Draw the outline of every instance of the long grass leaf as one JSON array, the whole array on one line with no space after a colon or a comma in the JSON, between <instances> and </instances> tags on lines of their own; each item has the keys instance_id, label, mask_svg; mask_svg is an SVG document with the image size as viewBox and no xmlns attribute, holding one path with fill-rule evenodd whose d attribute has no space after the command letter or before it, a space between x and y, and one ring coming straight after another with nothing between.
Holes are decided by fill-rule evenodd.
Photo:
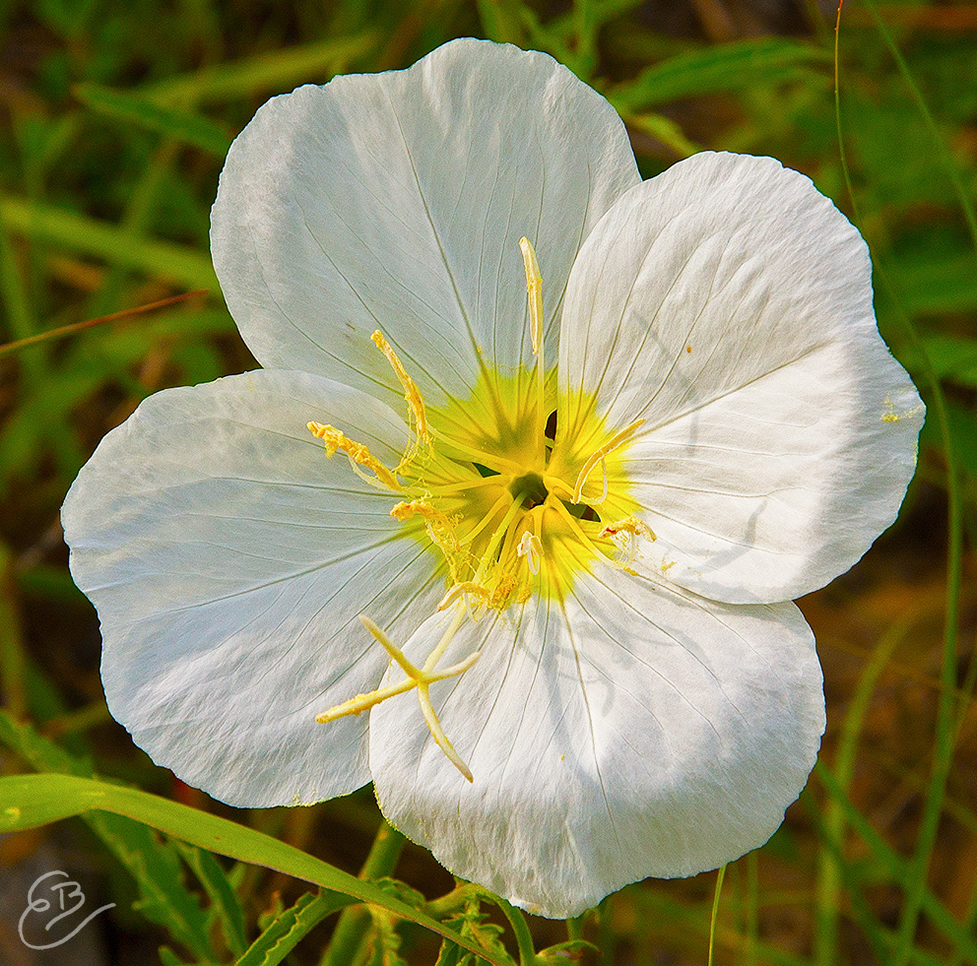
<instances>
[{"instance_id":1,"label":"long grass leaf","mask_svg":"<svg viewBox=\"0 0 977 966\"><path fill-rule=\"evenodd\" d=\"M144 825L118 815L92 811L81 816L106 847L133 877L139 894L137 905L144 917L166 928L174 938L200 959L212 954L204 912L196 898L183 885L180 861L171 845L159 841L151 830ZM74 776L89 777L94 773L90 761L71 755L26 724L18 724L0 709L0 744L6 745L38 770L66 772Z\"/></svg>"},{"instance_id":2,"label":"long grass leaf","mask_svg":"<svg viewBox=\"0 0 977 966\"><path fill-rule=\"evenodd\" d=\"M45 774L0 777L0 802L4 803L0 816L0 832L12 832L34 827L96 810L122 815L200 847L241 861L264 866L335 892L386 908L391 912L456 942L499 966L505 966L504 962L486 953L428 915L393 897L373 883L359 879L292 846L232 821L141 791L74 776Z\"/></svg>"},{"instance_id":3,"label":"long grass leaf","mask_svg":"<svg viewBox=\"0 0 977 966\"><path fill-rule=\"evenodd\" d=\"M347 68L351 63L375 50L380 37L374 31L365 32L259 55L240 61L217 65L186 75L165 80L143 88L141 93L160 103L198 104L203 103L224 103L268 91L289 89L296 84L316 79L324 79Z\"/></svg>"},{"instance_id":4,"label":"long grass leaf","mask_svg":"<svg viewBox=\"0 0 977 966\"><path fill-rule=\"evenodd\" d=\"M828 63L829 57L823 50L811 44L776 38L762 38L732 42L677 55L646 69L635 80L615 86L608 95L612 102L629 112L638 112L676 99L745 89L759 85L777 83L802 76L816 65Z\"/></svg>"},{"instance_id":5,"label":"long grass leaf","mask_svg":"<svg viewBox=\"0 0 977 966\"><path fill-rule=\"evenodd\" d=\"M2 194L0 198L0 220L9 230L33 239L40 240L133 269L139 269L149 276L167 279L182 287L219 292L219 284L208 255L173 243L149 240L126 232L113 225L80 214Z\"/></svg>"},{"instance_id":6,"label":"long grass leaf","mask_svg":"<svg viewBox=\"0 0 977 966\"><path fill-rule=\"evenodd\" d=\"M925 880L918 886L916 882L916 862L900 856L886 843L850 800L835 776L824 766L819 763L815 767L816 773L834 800L838 801L848 823L870 850L878 871L884 878L899 884L904 891L919 888L920 910L926 913L931 922L954 946L956 950L977 963L977 940L951 914L929 888ZM904 953L901 938L896 949L885 961L892 962L895 955L906 955L907 963L917 952L911 944ZM828 830L822 828L822 834L830 842Z\"/></svg>"},{"instance_id":7,"label":"long grass leaf","mask_svg":"<svg viewBox=\"0 0 977 966\"><path fill-rule=\"evenodd\" d=\"M186 109L159 103L141 91L123 91L88 82L74 86L73 91L78 99L92 109L115 120L170 137L182 143L193 145L219 158L225 157L232 138L220 125L201 115Z\"/></svg>"}]
</instances>

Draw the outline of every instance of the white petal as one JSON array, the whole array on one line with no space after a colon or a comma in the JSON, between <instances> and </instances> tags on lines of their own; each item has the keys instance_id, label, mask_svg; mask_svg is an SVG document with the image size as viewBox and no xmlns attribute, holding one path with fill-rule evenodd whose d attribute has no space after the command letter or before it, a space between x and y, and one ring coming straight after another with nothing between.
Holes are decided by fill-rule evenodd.
<instances>
[{"instance_id":1,"label":"white petal","mask_svg":"<svg viewBox=\"0 0 977 966\"><path fill-rule=\"evenodd\" d=\"M795 597L824 585L854 564L895 517L914 467L923 406L910 380L879 338L872 310L871 268L865 243L843 215L802 176L769 159L703 153L630 191L597 226L580 254L569 282L560 353L560 383L596 392L596 407L615 427L645 420L629 453L635 495L658 542L644 544L636 566L666 571L669 579L710 598L734 602L775 601ZM560 418L572 433L575 415L566 411Z\"/></svg>"},{"instance_id":2,"label":"white petal","mask_svg":"<svg viewBox=\"0 0 977 966\"><path fill-rule=\"evenodd\" d=\"M370 760L380 805L391 822L431 851L452 873L482 884L532 912L556 918L578 914L621 886L647 876L684 876L716 867L763 843L781 823L785 807L798 796L814 763L825 721L821 676L810 630L794 605L734 606L713 603L605 566L597 576L579 579L564 609L533 599L520 613L463 627L441 662L446 666L479 648L482 658L460 678L434 685L431 694L446 734L475 777L470 785L432 742L411 695L398 697L372 710ZM425 624L407 648L419 661L430 647L446 617L440 615Z\"/></svg>"},{"instance_id":3,"label":"white petal","mask_svg":"<svg viewBox=\"0 0 977 966\"><path fill-rule=\"evenodd\" d=\"M467 395L481 364L478 354L505 367L530 358L525 277L518 242L524 234L536 245L544 279L544 311L553 319L574 258L585 236L615 200L639 180L624 126L608 103L547 55L469 39L448 43L405 71L338 77L323 87L307 86L268 102L231 146L212 214L212 252L227 303L252 351L265 366L317 372L376 395L378 384L391 390L390 402L402 410L402 391L389 366L370 342L371 333L380 326L423 392Z\"/></svg>"},{"instance_id":4,"label":"white petal","mask_svg":"<svg viewBox=\"0 0 977 966\"><path fill-rule=\"evenodd\" d=\"M350 791L368 781L366 720L349 718L319 726L316 714L377 685L389 659L356 619L361 612L394 627L413 627L444 591L432 581L436 560L411 539L405 539L389 512L395 498L360 481L341 452L331 460L304 426L309 419L335 423L380 458L395 463L407 439L403 421L383 405L341 385L301 373L258 371L197 387L167 390L147 399L127 422L107 435L74 484L62 511L74 579L97 606L104 636L102 674L110 710L157 763L172 768L181 778L234 805L261 806L315 801Z\"/></svg>"}]
</instances>

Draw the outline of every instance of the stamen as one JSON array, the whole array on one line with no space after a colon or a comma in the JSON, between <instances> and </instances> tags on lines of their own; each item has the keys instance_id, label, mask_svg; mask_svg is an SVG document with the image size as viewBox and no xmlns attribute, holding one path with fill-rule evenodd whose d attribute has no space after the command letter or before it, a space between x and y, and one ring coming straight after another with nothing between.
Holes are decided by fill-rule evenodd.
<instances>
[{"instance_id":1,"label":"stamen","mask_svg":"<svg viewBox=\"0 0 977 966\"><path fill-rule=\"evenodd\" d=\"M356 442L332 426L310 421L307 425L308 430L316 437L324 441L327 456L331 458L338 450L344 451L357 475L372 485L382 485L397 492L403 488L394 474L379 460L371 454L367 446ZM357 464L364 466L373 471L374 477L367 476Z\"/></svg>"},{"instance_id":2,"label":"stamen","mask_svg":"<svg viewBox=\"0 0 977 966\"><path fill-rule=\"evenodd\" d=\"M453 585L446 593L438 605L437 609L441 611L445 610L461 596L464 594L472 593L486 600L490 600L492 596L491 591L484 587L472 581L463 581Z\"/></svg>"},{"instance_id":3,"label":"stamen","mask_svg":"<svg viewBox=\"0 0 977 966\"><path fill-rule=\"evenodd\" d=\"M462 674L473 666L480 656L480 652L474 652L461 662L439 671L433 669L460 624L461 611L455 618L422 668L417 668L377 625L363 614L359 619L408 677L404 682L359 695L316 716L316 723L327 723L349 715L357 715L389 698L416 688L422 713L435 741L448 758L469 782L473 781L472 773L446 737L430 701L429 688L432 683Z\"/></svg>"},{"instance_id":4,"label":"stamen","mask_svg":"<svg viewBox=\"0 0 977 966\"><path fill-rule=\"evenodd\" d=\"M537 424L539 445L545 453L545 428L548 415L544 406L545 398L545 367L543 346L542 281L537 258L533 246L526 237L522 237L519 243L523 258L527 287L531 337L536 363Z\"/></svg>"},{"instance_id":5,"label":"stamen","mask_svg":"<svg viewBox=\"0 0 977 966\"><path fill-rule=\"evenodd\" d=\"M515 506L518 510L518 506L512 496L506 491L501 494L489 510L476 525L473 529L468 532L462 541L460 545L466 546L472 543L476 537L482 532L501 510L507 507L511 510Z\"/></svg>"},{"instance_id":6,"label":"stamen","mask_svg":"<svg viewBox=\"0 0 977 966\"><path fill-rule=\"evenodd\" d=\"M636 421L618 433L609 441L594 452L581 469L576 480L571 503L580 503L582 490L590 473L596 465L604 460L604 458L624 444L643 423L643 419Z\"/></svg>"},{"instance_id":7,"label":"stamen","mask_svg":"<svg viewBox=\"0 0 977 966\"><path fill-rule=\"evenodd\" d=\"M522 237L519 242L524 264L528 293L531 335L534 354L539 354L542 344L542 280L536 255L532 245L526 237Z\"/></svg>"},{"instance_id":8,"label":"stamen","mask_svg":"<svg viewBox=\"0 0 977 966\"><path fill-rule=\"evenodd\" d=\"M656 542L657 537L651 528L643 521L632 515L605 526L597 536L602 537L608 537L623 536L621 549L627 551L627 566L632 566L637 552L637 538L641 536Z\"/></svg>"},{"instance_id":9,"label":"stamen","mask_svg":"<svg viewBox=\"0 0 977 966\"><path fill-rule=\"evenodd\" d=\"M526 529L517 547L517 555L520 557L526 556L528 568L533 575L538 575L540 568L540 563L543 551L543 547L540 537Z\"/></svg>"},{"instance_id":10,"label":"stamen","mask_svg":"<svg viewBox=\"0 0 977 966\"><path fill-rule=\"evenodd\" d=\"M637 536L643 536L653 541L657 541L657 536L645 522L632 515L615 522L609 524L602 529L597 536L602 537L613 536L621 533L625 533Z\"/></svg>"},{"instance_id":11,"label":"stamen","mask_svg":"<svg viewBox=\"0 0 977 966\"><path fill-rule=\"evenodd\" d=\"M402 523L415 515L420 516L431 525L436 524L454 536L454 523L441 511L425 500L413 500L409 502L399 502L390 510L390 515ZM454 541L457 546L456 537Z\"/></svg>"},{"instance_id":12,"label":"stamen","mask_svg":"<svg viewBox=\"0 0 977 966\"><path fill-rule=\"evenodd\" d=\"M379 329L372 334L372 340L377 346L387 359L401 383L409 407L414 419L416 433L418 440L430 446L430 442L425 406L421 395L415 383L402 364L396 354Z\"/></svg>"},{"instance_id":13,"label":"stamen","mask_svg":"<svg viewBox=\"0 0 977 966\"><path fill-rule=\"evenodd\" d=\"M580 492L579 494L575 493L579 498L572 502L583 503L589 506L598 506L606 500L608 493L608 478L605 459L602 455L600 460L600 464L602 471L602 479L603 483L601 496L596 499L591 499L586 497Z\"/></svg>"}]
</instances>

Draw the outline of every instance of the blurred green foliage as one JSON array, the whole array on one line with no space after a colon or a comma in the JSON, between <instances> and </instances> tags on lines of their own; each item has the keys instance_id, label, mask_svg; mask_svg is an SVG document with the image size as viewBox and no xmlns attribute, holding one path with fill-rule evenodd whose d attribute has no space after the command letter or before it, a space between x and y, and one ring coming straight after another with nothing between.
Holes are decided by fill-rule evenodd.
<instances>
[{"instance_id":1,"label":"blurred green foliage","mask_svg":"<svg viewBox=\"0 0 977 966\"><path fill-rule=\"evenodd\" d=\"M821 765L804 799L769 845L728 869L716 936L717 964L977 963L977 726L974 715L977 513L977 190L977 11L968 3L847 4L835 59L833 9L815 3L486 0L292 0L1 0L0 17L0 664L6 710L0 718L4 773L59 773L50 787L11 777L0 782L8 830L35 827L62 815L82 814L70 834L116 898L117 962L142 962L124 937L152 923L163 963L473 963L473 947L498 962L703 963L706 955L714 877L632 886L565 931L503 908L490 920L477 889L458 887L432 861L381 826L368 793L302 811L247 815L251 829L225 821L226 811L152 766L109 719L98 682L95 617L68 577L57 512L70 482L99 439L147 395L165 386L200 382L254 366L223 305L208 253L208 214L226 147L266 97L343 72L402 68L453 36L474 35L549 51L610 98L628 124L646 177L702 147L770 154L805 172L855 220L874 253L880 329L920 386L929 408L918 475L898 528L853 573L804 605L826 654L830 723ZM126 318L22 347L15 344L55 329L202 287L209 292L155 314ZM219 847L187 830L181 801L216 814L206 818L267 854ZM363 867L370 882L344 895L341 880L281 858L293 844L343 868ZM0 876L48 837L48 829L0 840ZM99 795L131 805L91 811L96 775L115 783ZM375 900L343 911L334 930L318 925L353 897ZM161 793L171 804L146 804L130 785ZM262 863L318 883L322 892L260 867ZM413 920L452 936L440 945ZM421 891L386 878L397 871Z\"/></svg>"}]
</instances>

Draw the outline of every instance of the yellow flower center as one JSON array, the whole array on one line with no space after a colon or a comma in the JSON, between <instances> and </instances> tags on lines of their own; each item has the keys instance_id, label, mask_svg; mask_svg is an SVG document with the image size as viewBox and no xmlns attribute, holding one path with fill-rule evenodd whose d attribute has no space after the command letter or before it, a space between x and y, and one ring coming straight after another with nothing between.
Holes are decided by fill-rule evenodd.
<instances>
[{"instance_id":1,"label":"yellow flower center","mask_svg":"<svg viewBox=\"0 0 977 966\"><path fill-rule=\"evenodd\" d=\"M388 467L336 427L309 422L309 430L324 442L328 456L343 450L357 475L392 495L391 515L401 522L405 533L434 552L446 578L446 592L438 608L455 610L447 630L420 669L413 665L383 631L365 617L363 623L407 675L401 683L358 696L316 717L320 723L363 711L388 698L415 689L433 739L470 782L473 777L443 733L427 693L432 682L463 673L477 660L478 653L447 669L434 668L462 623L528 600L533 594L561 601L570 592L575 578L601 557L627 567L639 538L655 539L650 529L634 515L637 508L627 476L626 452L640 421L624 427L609 427L598 415L592 393L558 391L555 369L546 372L543 356L541 278L532 245L522 238L535 366L504 373L484 366L469 396L429 408L393 349L379 330L372 337L402 383L413 438L396 467Z\"/></svg>"}]
</instances>

